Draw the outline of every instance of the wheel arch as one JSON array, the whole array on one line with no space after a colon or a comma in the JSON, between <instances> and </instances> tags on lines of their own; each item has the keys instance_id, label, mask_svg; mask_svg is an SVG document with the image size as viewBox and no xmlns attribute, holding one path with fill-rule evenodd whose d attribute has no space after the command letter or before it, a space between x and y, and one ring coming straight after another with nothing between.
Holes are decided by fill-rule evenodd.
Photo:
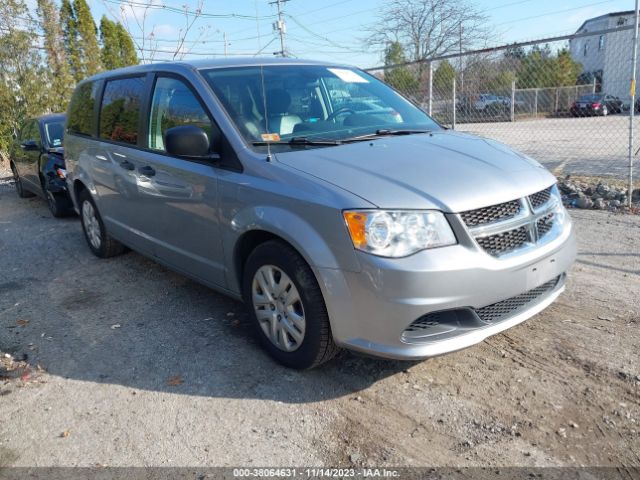
<instances>
[{"instance_id":1,"label":"wheel arch","mask_svg":"<svg viewBox=\"0 0 640 480\"><path fill-rule=\"evenodd\" d=\"M230 262L227 266L228 275L227 280L230 289L241 293L242 280L244 272L244 265L248 256L259 244L271 240L279 240L289 245L302 256L313 272L322 290L324 288L319 269L326 268L337 269L346 267L344 260L339 261L323 236L304 219L292 212L278 207L264 207L262 208L252 208L239 213L231 222L232 230L226 237L224 246L225 252L232 252ZM351 262L347 262L347 268L352 267Z\"/></svg>"}]
</instances>

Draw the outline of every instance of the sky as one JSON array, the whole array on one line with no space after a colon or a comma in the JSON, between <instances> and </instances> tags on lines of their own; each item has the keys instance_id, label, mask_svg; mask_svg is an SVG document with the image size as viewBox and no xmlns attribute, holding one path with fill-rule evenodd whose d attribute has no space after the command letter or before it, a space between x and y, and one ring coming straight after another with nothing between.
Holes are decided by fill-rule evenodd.
<instances>
[{"instance_id":1,"label":"sky","mask_svg":"<svg viewBox=\"0 0 640 480\"><path fill-rule=\"evenodd\" d=\"M185 15L174 10L187 6L192 11L203 1L202 16L194 22L180 51L185 53L185 58L200 58L204 55L213 56L225 56L225 39L227 55L271 55L280 49L279 41L272 27L277 9L266 0L91 0L89 2L97 24L102 14L123 21L138 45L155 51L154 60L170 59L178 48L177 40L185 28ZM287 50L296 57L350 63L364 68L380 65L382 61L381 51L366 44L369 28L380 21L379 17L384 0L289 0L282 6L285 13ZM495 33L495 44L516 42L572 33L588 18L615 11L633 10L635 0L467 0L488 15L490 25ZM150 45L148 40L142 41L152 30L157 43ZM146 10L146 17L143 22L145 2L154 6Z\"/></svg>"}]
</instances>

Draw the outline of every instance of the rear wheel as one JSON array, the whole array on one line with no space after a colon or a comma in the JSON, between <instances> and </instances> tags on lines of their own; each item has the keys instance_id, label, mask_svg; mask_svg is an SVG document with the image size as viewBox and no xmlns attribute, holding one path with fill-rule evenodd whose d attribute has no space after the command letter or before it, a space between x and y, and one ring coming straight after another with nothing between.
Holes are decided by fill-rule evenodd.
<instances>
[{"instance_id":1,"label":"rear wheel","mask_svg":"<svg viewBox=\"0 0 640 480\"><path fill-rule=\"evenodd\" d=\"M116 240L108 234L94 201L87 190L83 190L79 196L80 214L82 226L89 247L94 254L101 258L108 258L123 253L126 249L124 245Z\"/></svg>"},{"instance_id":2,"label":"rear wheel","mask_svg":"<svg viewBox=\"0 0 640 480\"><path fill-rule=\"evenodd\" d=\"M14 180L15 187L17 193L20 198L27 198L35 196L33 193L25 189L24 188L20 177L14 164L12 162L11 168Z\"/></svg>"},{"instance_id":3,"label":"rear wheel","mask_svg":"<svg viewBox=\"0 0 640 480\"><path fill-rule=\"evenodd\" d=\"M601 115L603 116L607 116L609 113L608 107L605 104L602 108Z\"/></svg>"},{"instance_id":4,"label":"rear wheel","mask_svg":"<svg viewBox=\"0 0 640 480\"><path fill-rule=\"evenodd\" d=\"M307 263L293 248L281 241L268 241L258 246L250 255L246 262L243 279L243 295L250 312L257 335L263 347L279 362L288 367L298 369L309 369L329 360L337 353L338 348L333 341L328 315L322 294L314 275Z\"/></svg>"}]
</instances>

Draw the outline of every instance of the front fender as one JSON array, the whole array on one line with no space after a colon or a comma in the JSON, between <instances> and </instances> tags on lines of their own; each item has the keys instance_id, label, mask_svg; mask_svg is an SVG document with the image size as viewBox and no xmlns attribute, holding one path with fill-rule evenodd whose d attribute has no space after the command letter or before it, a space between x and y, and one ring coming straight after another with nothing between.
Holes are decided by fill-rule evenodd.
<instances>
[{"instance_id":1,"label":"front fender","mask_svg":"<svg viewBox=\"0 0 640 480\"><path fill-rule=\"evenodd\" d=\"M247 233L258 231L266 232L281 238L293 246L302 256L314 272L318 280L321 284L320 269L340 269L354 271L359 271L360 267L355 254L350 249L348 254L344 253L344 249L332 249L329 241L304 218L289 210L273 206L262 206L258 207L248 207L239 211L232 219L230 225L223 237L223 245L225 253L228 286L241 292L241 281L234 263L236 247L241 238ZM335 228L339 226L337 222L333 226L325 221L327 228ZM323 225L322 219L314 218L318 224ZM334 251L340 252L338 258ZM329 239L336 235L328 235Z\"/></svg>"}]
</instances>

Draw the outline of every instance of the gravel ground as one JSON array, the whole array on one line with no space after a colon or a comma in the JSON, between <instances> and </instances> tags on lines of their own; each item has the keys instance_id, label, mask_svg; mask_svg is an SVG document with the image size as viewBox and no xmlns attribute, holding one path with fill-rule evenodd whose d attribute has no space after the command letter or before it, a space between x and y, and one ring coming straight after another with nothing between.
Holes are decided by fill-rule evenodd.
<instances>
[{"instance_id":1,"label":"gravel ground","mask_svg":"<svg viewBox=\"0 0 640 480\"><path fill-rule=\"evenodd\" d=\"M160 266L133 252L110 260L97 260L86 247L77 218L54 220L41 199L19 200L10 186L0 186L0 349L16 358L13 371L0 373L0 466L284 466L415 465L426 466L640 466L640 217L593 211L572 211L578 231L580 255L570 276L567 290L552 307L521 325L467 350L417 363L385 361L345 353L323 367L309 372L290 371L271 362L248 333L243 306Z\"/></svg>"}]
</instances>

